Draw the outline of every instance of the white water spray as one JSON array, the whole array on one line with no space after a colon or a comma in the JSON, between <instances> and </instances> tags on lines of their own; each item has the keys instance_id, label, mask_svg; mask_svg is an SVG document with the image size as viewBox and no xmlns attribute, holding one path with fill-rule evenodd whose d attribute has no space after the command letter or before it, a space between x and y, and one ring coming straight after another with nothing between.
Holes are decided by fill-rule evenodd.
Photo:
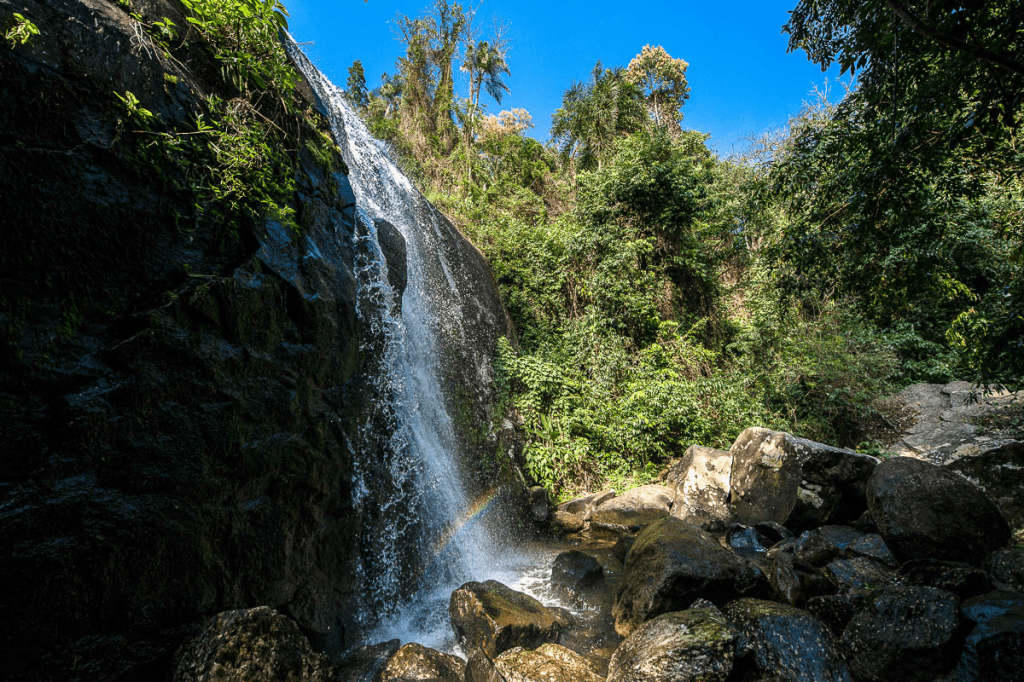
<instances>
[{"instance_id":1,"label":"white water spray","mask_svg":"<svg viewBox=\"0 0 1024 682\"><path fill-rule=\"evenodd\" d=\"M465 343L464 317L486 314L472 292L460 291L453 273L463 263L449 264L443 242L451 230L392 161L382 143L372 137L341 94L296 48L291 52L322 103L343 153L357 202L355 243L358 314L369 332L376 395L374 413L362 428L356 454L355 505L379 519L363 532L359 573L362 607L359 619L362 641L378 641L394 637L438 648L450 648L452 637L445 610L451 591L467 580L495 577L495 548L479 516L465 513L470 508L458 468L458 441L446 401L441 361L451 344ZM401 298L401 316L395 316L397 297L388 279L388 267L381 244L381 221L386 221L404 236L407 252L407 286ZM489 352L470 368L475 380L489 384L492 379ZM415 552L419 568L412 569L401 557ZM383 465L388 475L377 475Z\"/></svg>"}]
</instances>

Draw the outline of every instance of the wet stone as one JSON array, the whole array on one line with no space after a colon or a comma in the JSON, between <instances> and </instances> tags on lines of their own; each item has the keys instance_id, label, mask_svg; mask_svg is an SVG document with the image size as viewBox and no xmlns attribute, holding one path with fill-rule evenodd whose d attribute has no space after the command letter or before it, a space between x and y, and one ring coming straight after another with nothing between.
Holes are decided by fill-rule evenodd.
<instances>
[{"instance_id":1,"label":"wet stone","mask_svg":"<svg viewBox=\"0 0 1024 682\"><path fill-rule=\"evenodd\" d=\"M894 583L898 574L892 569L880 562L866 557L854 557L849 559L837 559L827 564L824 570L829 579L835 584L840 592L848 592L856 589L880 587Z\"/></svg>"},{"instance_id":2,"label":"wet stone","mask_svg":"<svg viewBox=\"0 0 1024 682\"><path fill-rule=\"evenodd\" d=\"M1024 596L1010 592L992 592L966 601L961 608L961 613L965 620L974 626L966 639L962 655L955 671L950 677L951 682L982 682L1019 679L1024 669Z\"/></svg>"},{"instance_id":3,"label":"wet stone","mask_svg":"<svg viewBox=\"0 0 1024 682\"><path fill-rule=\"evenodd\" d=\"M374 682L462 682L465 675L465 662L455 656L434 650L416 643L411 643L403 646L389 658Z\"/></svg>"},{"instance_id":4,"label":"wet stone","mask_svg":"<svg viewBox=\"0 0 1024 682\"><path fill-rule=\"evenodd\" d=\"M551 571L551 582L553 586L571 594L575 594L581 591L596 585L604 578L603 569L598 561L593 557L577 550L572 550L559 554L553 563Z\"/></svg>"},{"instance_id":5,"label":"wet stone","mask_svg":"<svg viewBox=\"0 0 1024 682\"><path fill-rule=\"evenodd\" d=\"M730 603L722 610L741 632L737 655L749 658L756 674L763 679L775 676L794 682L851 682L850 674L832 637L823 624L809 612L785 604L753 599L742 599Z\"/></svg>"},{"instance_id":6,"label":"wet stone","mask_svg":"<svg viewBox=\"0 0 1024 682\"><path fill-rule=\"evenodd\" d=\"M698 597L704 597L715 603L722 603L739 596L768 594L769 587L762 571L749 561L722 547L714 537L673 517L667 517L650 525L639 534L627 558L621 586L618 591L613 608L616 632L626 637L644 621L666 612L683 610Z\"/></svg>"},{"instance_id":7,"label":"wet stone","mask_svg":"<svg viewBox=\"0 0 1024 682\"><path fill-rule=\"evenodd\" d=\"M561 614L545 606L529 595L513 590L499 582L491 580L484 582L469 582L453 592L449 604L449 614L453 629L462 646L463 650L472 654L479 650L492 659L502 652L515 647L535 647L547 642L557 641L559 634L565 625L564 618Z\"/></svg>"},{"instance_id":8,"label":"wet stone","mask_svg":"<svg viewBox=\"0 0 1024 682\"><path fill-rule=\"evenodd\" d=\"M534 650L528 650L518 647L505 652L495 659L494 667L499 679L505 682L604 682L604 678L596 673L587 659L579 654L557 644L547 643Z\"/></svg>"},{"instance_id":9,"label":"wet stone","mask_svg":"<svg viewBox=\"0 0 1024 682\"><path fill-rule=\"evenodd\" d=\"M992 587L988 575L983 571L968 564L930 559L918 559L906 563L900 567L900 574L906 584L939 588L952 593L963 599L969 598L990 591Z\"/></svg>"},{"instance_id":10,"label":"wet stone","mask_svg":"<svg viewBox=\"0 0 1024 682\"><path fill-rule=\"evenodd\" d=\"M956 648L952 645L959 625L957 598L949 592L929 587L890 586L875 590L846 626L841 642L851 670L858 679L875 680L904 680L908 682L923 682L932 680L949 671L953 664Z\"/></svg>"},{"instance_id":11,"label":"wet stone","mask_svg":"<svg viewBox=\"0 0 1024 682\"><path fill-rule=\"evenodd\" d=\"M664 614L644 623L625 639L616 651L609 665L608 682L724 682L732 671L735 645L739 633L716 608L702 608Z\"/></svg>"}]
</instances>

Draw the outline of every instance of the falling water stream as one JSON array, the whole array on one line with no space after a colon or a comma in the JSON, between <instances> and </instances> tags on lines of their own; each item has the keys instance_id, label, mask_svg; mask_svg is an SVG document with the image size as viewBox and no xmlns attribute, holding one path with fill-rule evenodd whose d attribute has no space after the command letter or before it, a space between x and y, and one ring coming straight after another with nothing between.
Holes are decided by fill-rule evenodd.
<instances>
[{"instance_id":1,"label":"falling water stream","mask_svg":"<svg viewBox=\"0 0 1024 682\"><path fill-rule=\"evenodd\" d=\"M457 440L442 389L442 370L437 360L446 352L441 339L461 339L464 316L477 314L472 291L459 291L454 270L461 264L448 262L442 243L446 228L436 212L392 161L384 144L372 137L336 87L294 47L293 55L318 97L344 155L357 204L355 245L358 313L369 333L376 395L374 413L364 426L357 447L356 507L375 510L378 521L363 529L359 575L361 604L359 644L397 638L448 651L456 648L446 609L451 592L466 581L494 579L553 604L559 600L548 591L547 579L555 548L505 548L491 536L488 514L493 493L469 501L457 469ZM397 229L406 241L407 283L400 306L389 279L381 232L389 228L383 221ZM474 372L479 381L491 382L489 363L481 362ZM406 551L416 553L415 570L400 559ZM381 466L389 468L387 477L375 475Z\"/></svg>"}]
</instances>

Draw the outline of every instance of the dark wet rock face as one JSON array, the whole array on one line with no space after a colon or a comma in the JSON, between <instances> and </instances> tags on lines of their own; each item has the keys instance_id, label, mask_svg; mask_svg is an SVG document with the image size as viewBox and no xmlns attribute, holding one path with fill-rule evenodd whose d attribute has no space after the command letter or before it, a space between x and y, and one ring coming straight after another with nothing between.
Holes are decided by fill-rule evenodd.
<instances>
[{"instance_id":1,"label":"dark wet rock face","mask_svg":"<svg viewBox=\"0 0 1024 682\"><path fill-rule=\"evenodd\" d=\"M391 658L401 647L401 642L397 638L383 642L363 645L348 651L337 665L338 674L337 678L338 682L375 682L383 668Z\"/></svg>"},{"instance_id":2,"label":"dark wet rock face","mask_svg":"<svg viewBox=\"0 0 1024 682\"><path fill-rule=\"evenodd\" d=\"M956 682L1018 679L1024 669L1024 596L1016 593L993 592L965 601L961 608L961 614L972 627L966 639L962 655L956 669L949 679Z\"/></svg>"},{"instance_id":3,"label":"dark wet rock face","mask_svg":"<svg viewBox=\"0 0 1024 682\"><path fill-rule=\"evenodd\" d=\"M883 681L896 679L914 682L932 680L949 671L955 660L955 639L959 626L957 598L952 594L935 588L890 586L875 590L846 626L841 641L851 670L858 679Z\"/></svg>"},{"instance_id":4,"label":"dark wet rock face","mask_svg":"<svg viewBox=\"0 0 1024 682\"><path fill-rule=\"evenodd\" d=\"M335 673L326 657L312 650L308 641L293 621L267 607L260 608L222 613L211 620L199 635L186 645L179 655L173 678L174 682L277 682L284 680L299 682L333 682Z\"/></svg>"},{"instance_id":5,"label":"dark wet rock face","mask_svg":"<svg viewBox=\"0 0 1024 682\"><path fill-rule=\"evenodd\" d=\"M663 613L685 609L698 597L704 597L715 603L723 603L738 596L768 592L768 585L761 571L748 561L721 546L712 536L674 517L666 517L647 526L638 536L627 557L621 586L616 596L613 612L616 631L626 637L644 621Z\"/></svg>"},{"instance_id":6,"label":"dark wet rock face","mask_svg":"<svg viewBox=\"0 0 1024 682\"><path fill-rule=\"evenodd\" d=\"M1018 548L1004 549L992 553L985 561L984 568L996 589L1024 592L1024 549Z\"/></svg>"},{"instance_id":7,"label":"dark wet rock face","mask_svg":"<svg viewBox=\"0 0 1024 682\"><path fill-rule=\"evenodd\" d=\"M724 682L732 671L734 654L738 632L716 608L700 608L664 614L646 622L632 632L617 649L609 665L607 682Z\"/></svg>"},{"instance_id":8,"label":"dark wet rock face","mask_svg":"<svg viewBox=\"0 0 1024 682\"><path fill-rule=\"evenodd\" d=\"M797 682L852 682L849 672L829 632L819 620L806 611L787 605L755 599L742 599L730 603L724 609L725 614L741 633L737 654L748 658L757 674L763 679L776 677Z\"/></svg>"},{"instance_id":9,"label":"dark wet rock face","mask_svg":"<svg viewBox=\"0 0 1024 682\"><path fill-rule=\"evenodd\" d=\"M547 642L557 642L560 633L565 627L564 618L557 612L544 606L534 598L511 589L496 581L467 583L451 594L449 609L452 626L464 650L472 655L479 650L489 659L494 659L498 654L515 647L533 648Z\"/></svg>"},{"instance_id":10,"label":"dark wet rock face","mask_svg":"<svg viewBox=\"0 0 1024 682\"><path fill-rule=\"evenodd\" d=\"M363 379L365 330L357 317L352 237L356 229L352 188L345 174L331 172L305 151L295 153L295 192L289 199L302 235L275 221L242 216L227 226L196 214L193 194L165 182L165 169L143 161L115 93L131 92L170 129L193 130L202 92L229 100L237 95L197 37L172 60L138 46L143 29L120 3L103 0L23 0L16 7L42 31L25 47L0 49L0 172L0 215L0 298L6 302L0 331L1 491L5 501L0 561L0 581L19 586L5 597L0 632L0 663L6 679L72 679L86 669L90 680L158 678L189 631L217 612L268 604L294 618L318 648L340 652L357 620L355 573L360 538L374 512L353 505L355 482L352 449L370 397ZM461 239L458 261L481 277L481 318L506 320L492 285L483 258ZM401 292L406 270L404 241L394 227L377 225L392 285ZM177 1L143 0L131 4L147 24L169 16L182 33L188 25ZM473 423L487 408L483 386L473 397ZM0 19L8 17L15 4L2 2ZM302 139L318 139L319 131L302 128Z\"/></svg>"},{"instance_id":11,"label":"dark wet rock face","mask_svg":"<svg viewBox=\"0 0 1024 682\"><path fill-rule=\"evenodd\" d=\"M603 569L598 561L591 556L576 550L572 550L558 555L553 563L551 571L551 582L553 586L571 594L576 594L593 587L604 579Z\"/></svg>"},{"instance_id":12,"label":"dark wet rock face","mask_svg":"<svg viewBox=\"0 0 1024 682\"><path fill-rule=\"evenodd\" d=\"M941 467L911 458L901 457L884 461L875 471L868 482L867 493L868 505L880 533L897 558L903 561L920 558L938 558L978 565L993 551L1005 547L1010 539L1010 528L999 510L989 498L975 486L961 477Z\"/></svg>"},{"instance_id":13,"label":"dark wet rock face","mask_svg":"<svg viewBox=\"0 0 1024 682\"><path fill-rule=\"evenodd\" d=\"M920 559L907 562L899 568L904 583L911 585L934 587L953 593L962 600L990 591L992 587L989 577L984 571L968 564L930 559Z\"/></svg>"}]
</instances>

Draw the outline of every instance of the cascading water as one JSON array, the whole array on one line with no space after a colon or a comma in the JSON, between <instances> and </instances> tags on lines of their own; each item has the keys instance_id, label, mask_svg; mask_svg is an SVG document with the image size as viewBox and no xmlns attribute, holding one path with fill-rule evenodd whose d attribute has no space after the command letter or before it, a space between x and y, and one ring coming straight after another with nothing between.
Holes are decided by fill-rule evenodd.
<instances>
[{"instance_id":1,"label":"cascading water","mask_svg":"<svg viewBox=\"0 0 1024 682\"><path fill-rule=\"evenodd\" d=\"M342 93L315 68L296 47L291 54L313 87L342 150L357 203L355 244L358 314L368 331L367 352L376 399L356 442L356 506L364 511L359 576L362 604L358 622L363 642L395 637L445 649L452 639L444 609L451 591L467 580L495 577L497 551L466 493L458 467L458 440L444 389L454 371L483 386L490 385L494 338L482 343L467 326L507 327L507 321L495 319L494 302L479 301L480 294L465 282L466 259L451 264L455 231L414 188L344 100ZM382 233L397 229L405 239L407 284L401 299L389 280L388 263L381 248Z\"/></svg>"}]
</instances>

